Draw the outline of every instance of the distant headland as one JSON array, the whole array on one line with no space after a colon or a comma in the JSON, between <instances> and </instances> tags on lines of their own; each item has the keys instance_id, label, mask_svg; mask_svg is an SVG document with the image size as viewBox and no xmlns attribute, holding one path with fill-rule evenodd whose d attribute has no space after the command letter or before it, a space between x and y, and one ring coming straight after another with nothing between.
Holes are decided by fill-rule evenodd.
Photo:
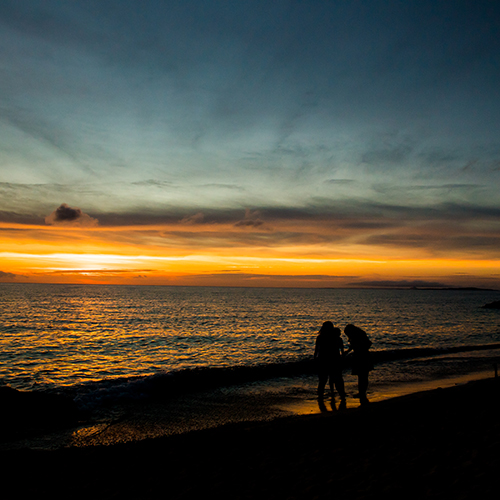
<instances>
[{"instance_id":1,"label":"distant headland","mask_svg":"<svg viewBox=\"0 0 500 500\"><path fill-rule=\"evenodd\" d=\"M488 304L484 304L486 305L482 306L483 308L494 309L500 309L500 301L495 301Z\"/></svg>"}]
</instances>

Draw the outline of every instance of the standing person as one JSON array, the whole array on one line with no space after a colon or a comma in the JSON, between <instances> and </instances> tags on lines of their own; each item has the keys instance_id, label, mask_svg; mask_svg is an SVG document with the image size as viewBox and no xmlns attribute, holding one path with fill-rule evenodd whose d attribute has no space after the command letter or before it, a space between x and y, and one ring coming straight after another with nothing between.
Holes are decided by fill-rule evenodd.
<instances>
[{"instance_id":1,"label":"standing person","mask_svg":"<svg viewBox=\"0 0 500 500\"><path fill-rule=\"evenodd\" d=\"M372 344L367 335L362 329L352 324L349 324L345 327L344 332L348 338L349 342L349 347L346 354L352 353L352 374L358 376L358 396L361 402L364 403L368 402L367 396L368 380L369 371L373 370L373 365L371 361L369 350Z\"/></svg>"},{"instance_id":2,"label":"standing person","mask_svg":"<svg viewBox=\"0 0 500 500\"><path fill-rule=\"evenodd\" d=\"M334 386L335 386L343 402L346 397L342 373L344 348L340 329L334 327L332 321L325 321L322 326L317 337L315 347L314 358L317 362L318 366L318 375L319 379L318 388L318 398L323 399L326 382L329 381L332 397L334 397Z\"/></svg>"}]
</instances>

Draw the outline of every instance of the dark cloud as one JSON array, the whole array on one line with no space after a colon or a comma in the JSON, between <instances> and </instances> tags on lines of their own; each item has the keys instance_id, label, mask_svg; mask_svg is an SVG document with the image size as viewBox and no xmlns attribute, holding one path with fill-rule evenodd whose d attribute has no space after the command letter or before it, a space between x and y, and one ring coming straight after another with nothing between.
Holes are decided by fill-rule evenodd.
<instances>
[{"instance_id":1,"label":"dark cloud","mask_svg":"<svg viewBox=\"0 0 500 500\"><path fill-rule=\"evenodd\" d=\"M25 225L34 224L40 224L40 217L34 214L25 214L16 212L0 210L0 222L11 223L16 223Z\"/></svg>"},{"instance_id":2,"label":"dark cloud","mask_svg":"<svg viewBox=\"0 0 500 500\"><path fill-rule=\"evenodd\" d=\"M143 180L135 182L132 182L131 185L136 186L156 187L160 189L167 188L174 186L174 183L167 181L158 180L154 179L146 179L148 180Z\"/></svg>"},{"instance_id":3,"label":"dark cloud","mask_svg":"<svg viewBox=\"0 0 500 500\"><path fill-rule=\"evenodd\" d=\"M263 221L259 220L258 220L245 219L240 221L235 224L235 227L258 227L264 225Z\"/></svg>"},{"instance_id":4,"label":"dark cloud","mask_svg":"<svg viewBox=\"0 0 500 500\"><path fill-rule=\"evenodd\" d=\"M256 210L257 211L251 211L250 209L246 209L245 214L245 219L238 221L235 225L235 227L254 227L256 228L261 226L265 223L260 219L260 212Z\"/></svg>"},{"instance_id":5,"label":"dark cloud","mask_svg":"<svg viewBox=\"0 0 500 500\"><path fill-rule=\"evenodd\" d=\"M205 217L203 213L201 212L198 213L191 216L184 217L181 221L181 224L192 225L197 224L201 224L205 221Z\"/></svg>"},{"instance_id":6,"label":"dark cloud","mask_svg":"<svg viewBox=\"0 0 500 500\"><path fill-rule=\"evenodd\" d=\"M293 280L306 281L320 281L336 279L345 279L347 276L321 275L282 275L284 274L276 275L263 274L251 273L243 273L236 271L234 272L223 272L214 274L206 275L204 276L212 276L223 277L236 276L251 280L258 279L262 279L266 280L279 278L281 280L288 280L295 281Z\"/></svg>"},{"instance_id":7,"label":"dark cloud","mask_svg":"<svg viewBox=\"0 0 500 500\"><path fill-rule=\"evenodd\" d=\"M484 234L478 235L455 235L443 238L441 241L437 242L436 247L445 249L450 248L458 249L459 248L467 249L469 252L474 251L491 251L494 256L500 247L500 236L496 227L491 231L492 235L485 231Z\"/></svg>"},{"instance_id":8,"label":"dark cloud","mask_svg":"<svg viewBox=\"0 0 500 500\"><path fill-rule=\"evenodd\" d=\"M0 280L8 280L8 281L16 279L18 276L18 275L8 272L6 272L0 271Z\"/></svg>"},{"instance_id":9,"label":"dark cloud","mask_svg":"<svg viewBox=\"0 0 500 500\"><path fill-rule=\"evenodd\" d=\"M57 209L45 218L45 223L51 225L71 225L83 227L94 227L98 225L98 220L93 218L86 214L79 208L75 208L69 207L66 203L62 203Z\"/></svg>"},{"instance_id":10,"label":"dark cloud","mask_svg":"<svg viewBox=\"0 0 500 500\"><path fill-rule=\"evenodd\" d=\"M201 275L192 275L181 278L184 282L217 283L233 284L236 286L289 286L292 282L294 286L315 287L326 287L341 286L345 284L345 280L356 278L352 276L318 275L278 275L251 273L231 272L221 271L220 273L216 273Z\"/></svg>"},{"instance_id":11,"label":"dark cloud","mask_svg":"<svg viewBox=\"0 0 500 500\"><path fill-rule=\"evenodd\" d=\"M452 244L451 238L459 238L465 249L469 243L475 247L482 241L488 245L494 245L499 230L500 208L467 203L443 203L425 206L406 206L402 204L377 203L361 200L334 200L323 198L308 206L300 207L281 207L263 206L255 210L247 209L242 220L240 210L208 208L186 215L186 211L179 208L168 210L148 210L120 213L96 213L100 226L143 226L146 232L150 225L172 225L172 229L166 231L165 235L174 234L183 239L226 238L232 241L243 236L241 232L230 234L218 225L231 225L237 228L253 229L243 237L262 241L296 241L302 243L310 237L312 241L333 241L357 235L363 243L368 244L432 246L437 248L441 243ZM187 226L200 223L213 229L207 234L174 229L174 226Z\"/></svg>"},{"instance_id":12,"label":"dark cloud","mask_svg":"<svg viewBox=\"0 0 500 500\"><path fill-rule=\"evenodd\" d=\"M326 223L353 229L366 229L390 227L402 227L418 223L463 222L469 224L469 228L464 230L475 232L484 223L494 223L500 220L500 207L486 204L490 200L484 200L485 204L464 202L408 205L393 203L385 203L353 198L348 199L316 197L312 202L301 206L282 206L262 205L254 210L246 209L242 220L240 209L205 206L199 211L189 211L184 207L175 207L139 208L133 212L125 210L117 212L93 210L100 226L123 226L197 223L214 224L230 224L239 227L257 227L289 222ZM87 216L78 208L71 208L67 204L63 204L50 215L50 222L74 221ZM37 213L27 214L5 211L0 211L0 220L6 222L33 222L37 220ZM466 189L467 185L449 184L438 186L414 186L415 191L457 189Z\"/></svg>"},{"instance_id":13,"label":"dark cloud","mask_svg":"<svg viewBox=\"0 0 500 500\"><path fill-rule=\"evenodd\" d=\"M254 247L277 247L281 245L299 245L308 246L318 244L326 244L334 242L340 242L344 239L340 236L322 231L321 234L307 229L303 231L288 232L282 231L262 230L230 232L218 231L209 231L197 232L179 231L163 232L161 235L164 243L171 247L177 246L181 248L185 246L192 248L197 248L203 250L203 248L232 248L253 246Z\"/></svg>"},{"instance_id":14,"label":"dark cloud","mask_svg":"<svg viewBox=\"0 0 500 500\"><path fill-rule=\"evenodd\" d=\"M351 220L341 220L337 222L338 227L345 229L359 231L363 232L384 229L388 229L397 228L402 225L402 221L380 220L363 220L361 217L358 221L357 219Z\"/></svg>"}]
</instances>

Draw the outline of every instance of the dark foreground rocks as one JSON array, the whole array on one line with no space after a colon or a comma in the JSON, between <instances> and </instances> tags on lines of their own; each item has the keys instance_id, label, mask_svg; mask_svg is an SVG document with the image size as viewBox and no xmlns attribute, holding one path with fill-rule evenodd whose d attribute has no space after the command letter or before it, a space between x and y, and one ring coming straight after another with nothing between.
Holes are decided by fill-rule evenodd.
<instances>
[{"instance_id":1,"label":"dark foreground rocks","mask_svg":"<svg viewBox=\"0 0 500 500\"><path fill-rule=\"evenodd\" d=\"M33 391L22 391L3 385L0 389L0 440L4 441L17 435L26 435L43 429L60 427L76 422L79 417L79 412L73 400L59 394Z\"/></svg>"}]
</instances>

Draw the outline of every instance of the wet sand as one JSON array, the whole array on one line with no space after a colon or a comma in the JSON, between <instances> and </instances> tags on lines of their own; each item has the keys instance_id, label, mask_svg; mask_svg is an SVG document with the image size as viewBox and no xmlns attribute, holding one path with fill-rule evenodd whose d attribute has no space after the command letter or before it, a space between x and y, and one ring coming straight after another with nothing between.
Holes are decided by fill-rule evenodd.
<instances>
[{"instance_id":1,"label":"wet sand","mask_svg":"<svg viewBox=\"0 0 500 500\"><path fill-rule=\"evenodd\" d=\"M54 498L210 498L342 498L357 499L381 496L405 498L451 498L455 499L496 497L499 491L498 474L500 467L500 380L486 379L444 389L437 389L372 403L363 407L249 423L243 422L174 436L108 446L54 450L14 450L1 452L3 490L14 492L9 498L49 497Z\"/></svg>"}]
</instances>

